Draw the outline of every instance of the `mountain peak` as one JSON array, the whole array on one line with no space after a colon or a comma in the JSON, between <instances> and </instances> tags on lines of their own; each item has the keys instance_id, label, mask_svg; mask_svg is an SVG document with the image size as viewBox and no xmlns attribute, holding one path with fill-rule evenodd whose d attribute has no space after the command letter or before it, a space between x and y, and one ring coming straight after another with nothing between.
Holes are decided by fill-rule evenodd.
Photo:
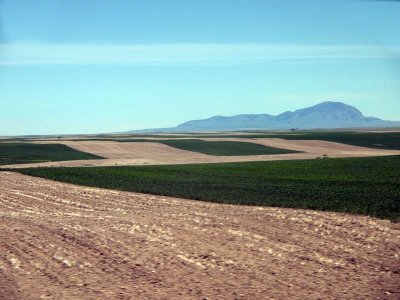
<instances>
[{"instance_id":1,"label":"mountain peak","mask_svg":"<svg viewBox=\"0 0 400 300\"><path fill-rule=\"evenodd\" d=\"M308 110L315 110L326 111L339 110L343 110L355 112L362 114L358 109L353 106L337 101L325 101L310 107L302 109L297 110L297 111Z\"/></svg>"},{"instance_id":2,"label":"mountain peak","mask_svg":"<svg viewBox=\"0 0 400 300\"><path fill-rule=\"evenodd\" d=\"M354 107L341 102L327 101L310 107L302 109L297 110L293 113L286 116L284 120L291 122L301 117L310 119L315 123L318 118L318 122L322 124L325 123L329 124L331 120L344 121L344 122L353 121L361 121L365 119L363 115L359 110Z\"/></svg>"}]
</instances>

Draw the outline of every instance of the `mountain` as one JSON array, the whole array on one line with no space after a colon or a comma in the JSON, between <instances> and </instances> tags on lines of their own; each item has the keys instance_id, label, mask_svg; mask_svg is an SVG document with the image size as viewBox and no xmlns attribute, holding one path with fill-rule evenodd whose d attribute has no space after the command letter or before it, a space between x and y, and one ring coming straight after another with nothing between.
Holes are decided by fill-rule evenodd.
<instances>
[{"instance_id":1,"label":"mountain","mask_svg":"<svg viewBox=\"0 0 400 300\"><path fill-rule=\"evenodd\" d=\"M221 116L216 116L206 119L189 121L181 124L173 128L146 130L140 132L175 132L206 131L241 130L257 130L280 129L284 130L293 128L308 129L348 128L383 127L400 127L400 122L394 121L388 121L373 117L366 117L356 108L341 102L327 101L319 104L292 112L288 111L275 116L267 114L243 114L229 117Z\"/></svg>"}]
</instances>

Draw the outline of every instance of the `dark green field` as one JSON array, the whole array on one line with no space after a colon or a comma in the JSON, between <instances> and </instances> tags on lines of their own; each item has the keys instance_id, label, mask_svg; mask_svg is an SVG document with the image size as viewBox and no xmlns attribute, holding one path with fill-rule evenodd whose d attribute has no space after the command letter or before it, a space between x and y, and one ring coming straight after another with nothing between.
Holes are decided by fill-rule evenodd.
<instances>
[{"instance_id":1,"label":"dark green field","mask_svg":"<svg viewBox=\"0 0 400 300\"><path fill-rule=\"evenodd\" d=\"M62 168L46 168L22 169L17 171L24 174L36 176L82 185L171 196L223 203L287 207L343 212L367 215L399 221L400 217L400 156L335 159L316 159L312 160L211 164L128 167Z\"/></svg>"},{"instance_id":2,"label":"dark green field","mask_svg":"<svg viewBox=\"0 0 400 300\"><path fill-rule=\"evenodd\" d=\"M252 143L245 142L223 141L206 141L195 139L185 139L181 140L158 140L157 142L173 147L185 150L203 153L204 154L219 156L229 156L252 155L266 155L277 154L296 153L297 151L275 148Z\"/></svg>"},{"instance_id":3,"label":"dark green field","mask_svg":"<svg viewBox=\"0 0 400 300\"><path fill-rule=\"evenodd\" d=\"M35 163L53 161L79 160L96 159L100 159L101 157L87 153L78 151L61 144L42 144L20 143L0 143L0 165L16 164L31 163Z\"/></svg>"}]
</instances>

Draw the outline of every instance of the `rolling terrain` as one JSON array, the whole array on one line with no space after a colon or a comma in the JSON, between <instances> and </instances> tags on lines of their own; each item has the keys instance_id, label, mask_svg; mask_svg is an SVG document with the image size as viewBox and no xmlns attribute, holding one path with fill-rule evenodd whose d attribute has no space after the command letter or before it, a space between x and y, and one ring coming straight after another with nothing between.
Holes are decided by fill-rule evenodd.
<instances>
[{"instance_id":1,"label":"rolling terrain","mask_svg":"<svg viewBox=\"0 0 400 300\"><path fill-rule=\"evenodd\" d=\"M40 148L53 151L39 151L36 157L29 157L10 151L3 152L1 158L15 164L0 166L0 299L14 300L51 299L326 299L399 299L400 226L396 222L398 215L398 158L400 154L398 133L313 133L240 133L197 135L183 135L43 137L4 139L0 140L0 148L16 147L20 153ZM375 216L386 220L356 215L301 209L243 205L276 205L327 210L335 210ZM16 173L17 167L21 172L75 183L126 190L122 191L75 185ZM74 167L113 166L106 168L32 168L33 167ZM27 164L21 163L27 158L34 160ZM266 151L255 156L253 151ZM231 204L214 203L202 201L222 202Z\"/></svg>"},{"instance_id":2,"label":"rolling terrain","mask_svg":"<svg viewBox=\"0 0 400 300\"><path fill-rule=\"evenodd\" d=\"M388 221L344 214L275 208L222 205L166 197L82 187L3 171L0 176L0 299L221 299L398 299L400 295L399 283L400 227Z\"/></svg>"},{"instance_id":3,"label":"rolling terrain","mask_svg":"<svg viewBox=\"0 0 400 300\"><path fill-rule=\"evenodd\" d=\"M62 144L78 151L92 154L103 158L102 159L59 161L54 161L38 163L7 165L1 167L6 168L51 167L109 166L145 165L168 164L211 163L262 161L307 159L320 158L324 156L333 157L360 157L394 155L400 155L400 150L376 149L320 140L288 140L280 138L257 138L209 137L198 139L202 141L208 141L210 145L207 151L215 151L212 142L244 142L279 149L282 154L275 154L268 149L269 154L249 155L210 155L198 152L192 146L191 151L173 147L174 144L182 144L179 139L175 143L173 139L168 140L168 144L162 143L166 139L162 138L160 143L156 137L151 140L127 141L122 142L110 140L89 140L85 139L69 140L52 139L32 142L42 144ZM230 146L226 146L227 151L231 151Z\"/></svg>"}]
</instances>

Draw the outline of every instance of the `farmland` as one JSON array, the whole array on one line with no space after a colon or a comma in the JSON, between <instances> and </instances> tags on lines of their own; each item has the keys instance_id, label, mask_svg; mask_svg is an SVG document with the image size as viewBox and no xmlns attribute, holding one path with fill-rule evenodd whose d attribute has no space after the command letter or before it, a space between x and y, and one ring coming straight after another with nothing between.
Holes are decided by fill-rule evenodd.
<instances>
[{"instance_id":1,"label":"farmland","mask_svg":"<svg viewBox=\"0 0 400 300\"><path fill-rule=\"evenodd\" d=\"M175 136L170 136L169 139L198 138L243 138L247 139L254 138L280 138L288 140L321 140L347 144L356 146L390 150L400 150L400 132L362 132L340 131L301 131L293 133L273 132L250 132L239 134L199 134ZM118 138L114 141L125 142L130 142L133 140L124 138L122 139ZM149 138L160 137L156 135L148 135ZM144 136L132 136L136 138L140 138ZM142 139L141 141L150 141L148 140ZM164 139L167 136L163 136Z\"/></svg>"},{"instance_id":2,"label":"farmland","mask_svg":"<svg viewBox=\"0 0 400 300\"><path fill-rule=\"evenodd\" d=\"M101 159L101 157L88 153L82 152L61 144L43 144L21 143L0 143L0 165L16 164L33 163L37 163L53 161L80 160Z\"/></svg>"},{"instance_id":3,"label":"farmland","mask_svg":"<svg viewBox=\"0 0 400 300\"><path fill-rule=\"evenodd\" d=\"M38 137L2 139L3 161L12 163L0 167L0 299L248 299L264 299L266 295L276 299L396 299L400 296L398 259L399 239L400 151L396 150L396 137L377 138L367 132L358 143L368 145L378 141L387 148L365 148L321 140L314 140L315 136L299 139L311 133L246 133L170 135L126 135L63 137ZM335 133L321 133L334 139Z\"/></svg>"},{"instance_id":4,"label":"farmland","mask_svg":"<svg viewBox=\"0 0 400 300\"><path fill-rule=\"evenodd\" d=\"M155 135L145 138L139 138L135 135L128 139L115 134L115 139L83 136L74 138L59 138L45 137L30 139L28 143L41 145L62 144L80 152L89 153L105 159L72 160L11 164L5 165L6 168L53 167L112 166L183 164L242 162L311 159L326 156L333 158L346 157L362 157L396 155L400 155L400 150L382 149L356 146L329 141L309 139L302 139L302 134L287 133L287 136L292 136L297 138L290 139L275 137L279 134L271 134L267 137L257 137L249 138L253 135L231 134L219 137L215 134L208 134L207 137L187 138L175 138L166 138L162 135ZM388 138L384 143L396 145L396 139ZM3 140L0 145L8 144L7 140ZM262 136L261 133L253 136ZM368 138L368 134L363 137Z\"/></svg>"},{"instance_id":5,"label":"farmland","mask_svg":"<svg viewBox=\"0 0 400 300\"><path fill-rule=\"evenodd\" d=\"M99 141L132 142L147 142L152 141L165 142L182 139L197 139L214 138L223 139L240 138L245 139L268 138L279 138L289 140L320 140L347 144L356 146L387 150L400 150L400 131L384 132L362 131L301 131L297 132L261 131L251 131L247 132L235 132L213 133L169 134L171 135L161 134L125 134L82 136L70 136L60 137L56 140ZM37 141L48 138L37 136L36 137L14 138L0 139L0 143L5 142L20 141L24 142Z\"/></svg>"},{"instance_id":6,"label":"farmland","mask_svg":"<svg viewBox=\"0 0 400 300\"><path fill-rule=\"evenodd\" d=\"M296 153L297 151L275 148L248 142L220 141L207 141L196 139L184 139L178 140L171 139L167 140L156 140L156 142L180 149L197 152L209 155L222 156L229 156L252 155L264 155L281 154Z\"/></svg>"},{"instance_id":7,"label":"farmland","mask_svg":"<svg viewBox=\"0 0 400 300\"><path fill-rule=\"evenodd\" d=\"M222 203L286 207L343 212L367 215L394 220L400 220L400 173L400 156L334 159L320 159L297 161L258 162L242 163L155 166L130 167L52 168L20 169L20 173L81 185L178 197Z\"/></svg>"}]
</instances>

